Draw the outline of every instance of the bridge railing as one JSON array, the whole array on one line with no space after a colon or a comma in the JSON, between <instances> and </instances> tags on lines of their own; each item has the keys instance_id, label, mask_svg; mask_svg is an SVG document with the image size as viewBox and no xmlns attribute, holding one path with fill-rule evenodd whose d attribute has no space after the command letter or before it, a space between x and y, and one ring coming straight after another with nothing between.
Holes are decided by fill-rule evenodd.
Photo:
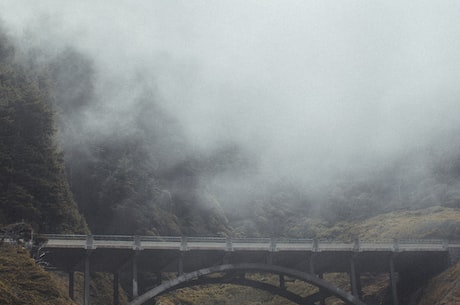
<instances>
[{"instance_id":1,"label":"bridge railing","mask_svg":"<svg viewBox=\"0 0 460 305\"><path fill-rule=\"evenodd\" d=\"M86 239L88 235L74 234L44 234L40 236L42 236L48 239L59 240L86 240Z\"/></svg>"},{"instance_id":2,"label":"bridge railing","mask_svg":"<svg viewBox=\"0 0 460 305\"><path fill-rule=\"evenodd\" d=\"M353 251L355 248L355 242L328 240L319 240L318 243L316 251Z\"/></svg>"},{"instance_id":3,"label":"bridge railing","mask_svg":"<svg viewBox=\"0 0 460 305\"><path fill-rule=\"evenodd\" d=\"M447 249L448 245L446 240L430 239L401 239L397 241L397 251L408 251L412 250L413 251L417 250L424 251L430 251L430 250L434 251L438 250Z\"/></svg>"},{"instance_id":4,"label":"bridge railing","mask_svg":"<svg viewBox=\"0 0 460 305\"><path fill-rule=\"evenodd\" d=\"M372 239L368 239L366 240L359 240L358 252L359 251L394 251L395 249L395 240L391 239L384 239L380 240Z\"/></svg>"},{"instance_id":5,"label":"bridge railing","mask_svg":"<svg viewBox=\"0 0 460 305\"><path fill-rule=\"evenodd\" d=\"M314 251L317 244L314 239L278 239L280 240L275 240L275 250L278 251Z\"/></svg>"},{"instance_id":6,"label":"bridge railing","mask_svg":"<svg viewBox=\"0 0 460 305\"><path fill-rule=\"evenodd\" d=\"M87 248L88 242L88 236L86 235L69 235L47 234L45 235L41 235L47 239L46 245L49 247L68 248Z\"/></svg>"},{"instance_id":7,"label":"bridge railing","mask_svg":"<svg viewBox=\"0 0 460 305\"><path fill-rule=\"evenodd\" d=\"M411 239L361 240L357 239L352 241L322 240L310 239L241 238L217 237L190 237L168 236L139 236L117 235L71 235L49 234L44 236L49 240L47 246L52 247L61 247L93 249L99 248L154 249L166 249L187 251L190 250L215 250L232 251L241 250L264 251L311 251L315 252L328 251L393 251L397 252L404 251L437 251L444 250L455 247L460 248L460 241L450 241L431 239Z\"/></svg>"}]
</instances>

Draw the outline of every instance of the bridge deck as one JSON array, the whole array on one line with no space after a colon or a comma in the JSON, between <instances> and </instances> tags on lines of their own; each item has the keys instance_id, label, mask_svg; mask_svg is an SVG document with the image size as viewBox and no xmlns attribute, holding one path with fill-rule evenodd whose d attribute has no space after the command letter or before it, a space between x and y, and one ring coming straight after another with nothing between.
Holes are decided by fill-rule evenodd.
<instances>
[{"instance_id":1,"label":"bridge deck","mask_svg":"<svg viewBox=\"0 0 460 305\"><path fill-rule=\"evenodd\" d=\"M448 242L444 240L375 240L371 241L361 240L351 242L305 239L301 239L279 240L267 238L247 239L233 239L210 237L196 237L192 238L174 237L137 236L83 235L44 235L48 240L44 247L47 248L76 248L91 249L104 248L127 249L157 249L180 250L184 251L197 250L238 251L306 251L320 252L327 251L389 251L393 252L416 251L446 251L450 248L460 248L460 241L454 242Z\"/></svg>"},{"instance_id":2,"label":"bridge deck","mask_svg":"<svg viewBox=\"0 0 460 305\"><path fill-rule=\"evenodd\" d=\"M210 264L221 264L225 261L238 263L247 262L266 262L303 270L309 270L313 264L316 272L348 272L350 257L356 259L362 271L386 271L388 267L387 261L390 255L395 256L395 269L403 269L408 265L415 265L430 261L436 265L446 261L450 249L460 249L460 242L449 242L441 240L390 240L372 241L358 240L351 242L304 239L272 239L268 238L248 239L233 239L213 237L187 237L123 236L47 235L48 242L41 248L46 252L45 259L55 268L63 270L82 270L85 255L91 254L92 270L112 272L127 264L136 252L139 264L144 270L157 271L176 271L180 259L184 271L195 270Z\"/></svg>"}]
</instances>

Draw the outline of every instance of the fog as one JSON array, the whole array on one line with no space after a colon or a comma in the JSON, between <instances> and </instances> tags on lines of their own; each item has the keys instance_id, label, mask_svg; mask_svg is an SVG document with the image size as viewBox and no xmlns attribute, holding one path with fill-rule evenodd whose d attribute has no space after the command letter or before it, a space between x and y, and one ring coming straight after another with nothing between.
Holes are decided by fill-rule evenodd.
<instances>
[{"instance_id":1,"label":"fog","mask_svg":"<svg viewBox=\"0 0 460 305\"><path fill-rule=\"evenodd\" d=\"M97 113L90 107L83 117L86 134L105 134L115 126L129 132L138 105L135 101L147 92L162 109L176 120L194 153L206 153L227 144L235 144L252 157L257 169L235 182L232 175L214 177L213 183L237 187L252 185L249 181L285 179L296 182L303 188L310 188L314 184L326 184L344 170L359 175L404 156L448 143L460 126L460 39L460 3L456 1L255 1L50 1L0 0L0 15L10 35L18 39L19 44L27 48L37 47L56 54L70 46L87 55L95 65L95 88L97 99L103 102L105 111Z\"/></svg>"}]
</instances>

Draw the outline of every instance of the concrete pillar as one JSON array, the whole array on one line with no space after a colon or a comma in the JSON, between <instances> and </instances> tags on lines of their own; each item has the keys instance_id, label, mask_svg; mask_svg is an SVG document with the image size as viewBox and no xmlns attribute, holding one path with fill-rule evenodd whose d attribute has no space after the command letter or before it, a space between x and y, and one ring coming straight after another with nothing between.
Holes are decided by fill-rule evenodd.
<instances>
[{"instance_id":1,"label":"concrete pillar","mask_svg":"<svg viewBox=\"0 0 460 305\"><path fill-rule=\"evenodd\" d=\"M282 274L279 275L280 287L283 290L287 289L286 288L284 275Z\"/></svg>"},{"instance_id":2,"label":"concrete pillar","mask_svg":"<svg viewBox=\"0 0 460 305\"><path fill-rule=\"evenodd\" d=\"M393 255L390 255L389 263L390 275L390 279L392 294L393 305L399 305L399 302L397 292L397 279L394 266L394 259Z\"/></svg>"},{"instance_id":3,"label":"concrete pillar","mask_svg":"<svg viewBox=\"0 0 460 305\"><path fill-rule=\"evenodd\" d=\"M326 297L323 295L322 294L320 301L320 305L326 305ZM323 279L324 275L322 272L320 273L318 273L317 276L318 278ZM321 287L320 290L321 292Z\"/></svg>"},{"instance_id":4,"label":"concrete pillar","mask_svg":"<svg viewBox=\"0 0 460 305\"><path fill-rule=\"evenodd\" d=\"M68 273L69 279L69 297L73 300L75 300L74 293L74 271L69 271L69 275Z\"/></svg>"},{"instance_id":5,"label":"concrete pillar","mask_svg":"<svg viewBox=\"0 0 460 305\"><path fill-rule=\"evenodd\" d=\"M178 259L178 274L179 276L183 274L184 273L183 262L184 256L183 252L180 252Z\"/></svg>"},{"instance_id":6,"label":"concrete pillar","mask_svg":"<svg viewBox=\"0 0 460 305\"><path fill-rule=\"evenodd\" d=\"M268 265L272 265L273 263L273 252L269 252L267 256L267 257L266 261Z\"/></svg>"},{"instance_id":7,"label":"concrete pillar","mask_svg":"<svg viewBox=\"0 0 460 305\"><path fill-rule=\"evenodd\" d=\"M89 301L90 295L90 258L91 250L87 250L85 257L84 279L84 305L89 305L90 303L90 299Z\"/></svg>"},{"instance_id":8,"label":"concrete pillar","mask_svg":"<svg viewBox=\"0 0 460 305\"><path fill-rule=\"evenodd\" d=\"M315 274L315 268L314 263L316 254L314 253L312 253L309 258L309 273L313 275Z\"/></svg>"},{"instance_id":9,"label":"concrete pillar","mask_svg":"<svg viewBox=\"0 0 460 305\"><path fill-rule=\"evenodd\" d=\"M135 251L132 260L132 297L133 299L137 297L138 295L138 274L137 261L138 251Z\"/></svg>"},{"instance_id":10,"label":"concrete pillar","mask_svg":"<svg viewBox=\"0 0 460 305\"><path fill-rule=\"evenodd\" d=\"M360 275L358 269L356 265L355 259L354 257L350 257L350 281L353 295L359 298L361 294Z\"/></svg>"},{"instance_id":11,"label":"concrete pillar","mask_svg":"<svg viewBox=\"0 0 460 305\"><path fill-rule=\"evenodd\" d=\"M157 272L159 273L156 273L156 283L155 281L156 286L158 286L162 284L162 276L161 272Z\"/></svg>"},{"instance_id":12,"label":"concrete pillar","mask_svg":"<svg viewBox=\"0 0 460 305\"><path fill-rule=\"evenodd\" d=\"M229 252L227 251L224 255L222 261L223 264L229 264L231 261L231 252Z\"/></svg>"},{"instance_id":13,"label":"concrete pillar","mask_svg":"<svg viewBox=\"0 0 460 305\"><path fill-rule=\"evenodd\" d=\"M114 272L113 275L113 305L119 305L119 272Z\"/></svg>"}]
</instances>

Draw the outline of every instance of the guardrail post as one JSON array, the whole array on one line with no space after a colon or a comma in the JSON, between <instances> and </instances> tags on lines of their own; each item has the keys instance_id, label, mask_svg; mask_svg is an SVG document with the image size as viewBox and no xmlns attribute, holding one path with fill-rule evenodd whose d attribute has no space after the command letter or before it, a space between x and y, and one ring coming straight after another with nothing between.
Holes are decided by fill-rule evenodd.
<instances>
[{"instance_id":1,"label":"guardrail post","mask_svg":"<svg viewBox=\"0 0 460 305\"><path fill-rule=\"evenodd\" d=\"M186 236L182 236L181 238L181 242L180 249L182 251L187 251L187 238Z\"/></svg>"},{"instance_id":2,"label":"guardrail post","mask_svg":"<svg viewBox=\"0 0 460 305\"><path fill-rule=\"evenodd\" d=\"M91 235L87 235L86 242L86 249L93 249L94 239L93 235L89 234Z\"/></svg>"},{"instance_id":3,"label":"guardrail post","mask_svg":"<svg viewBox=\"0 0 460 305\"><path fill-rule=\"evenodd\" d=\"M134 245L133 249L136 250L140 250L141 248L141 243L140 236L136 235L134 237Z\"/></svg>"},{"instance_id":4,"label":"guardrail post","mask_svg":"<svg viewBox=\"0 0 460 305\"><path fill-rule=\"evenodd\" d=\"M359 252L360 250L360 241L359 237L356 237L354 240L353 251L355 252Z\"/></svg>"},{"instance_id":5,"label":"guardrail post","mask_svg":"<svg viewBox=\"0 0 460 305\"><path fill-rule=\"evenodd\" d=\"M231 252L233 251L232 241L231 237L227 237L226 242L226 251Z\"/></svg>"},{"instance_id":6,"label":"guardrail post","mask_svg":"<svg viewBox=\"0 0 460 305\"><path fill-rule=\"evenodd\" d=\"M313 252L319 252L319 242L317 238L314 238L313 241Z\"/></svg>"},{"instance_id":7,"label":"guardrail post","mask_svg":"<svg viewBox=\"0 0 460 305\"><path fill-rule=\"evenodd\" d=\"M393 239L393 251L395 252L399 252L399 240L397 239Z\"/></svg>"},{"instance_id":8,"label":"guardrail post","mask_svg":"<svg viewBox=\"0 0 460 305\"><path fill-rule=\"evenodd\" d=\"M449 241L447 240L443 240L443 249L447 250L449 247Z\"/></svg>"},{"instance_id":9,"label":"guardrail post","mask_svg":"<svg viewBox=\"0 0 460 305\"><path fill-rule=\"evenodd\" d=\"M276 239L272 237L270 240L270 250L271 252L275 252L277 251L276 244Z\"/></svg>"}]
</instances>

